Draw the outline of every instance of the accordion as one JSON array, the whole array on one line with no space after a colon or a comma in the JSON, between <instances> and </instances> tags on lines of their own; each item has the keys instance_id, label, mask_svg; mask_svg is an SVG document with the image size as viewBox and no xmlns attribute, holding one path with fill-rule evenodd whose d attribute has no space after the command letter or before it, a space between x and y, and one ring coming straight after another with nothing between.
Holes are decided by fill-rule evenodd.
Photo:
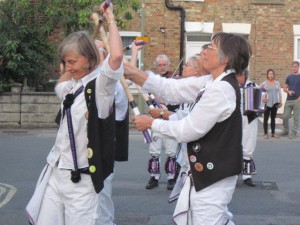
<instances>
[{"instance_id":1,"label":"accordion","mask_svg":"<svg viewBox=\"0 0 300 225\"><path fill-rule=\"evenodd\" d=\"M253 112L258 113L262 113L264 112L265 104L262 100L264 99L262 98L266 95L266 91L264 88L260 88L252 85L249 85L243 89L243 112L246 113Z\"/></svg>"}]
</instances>

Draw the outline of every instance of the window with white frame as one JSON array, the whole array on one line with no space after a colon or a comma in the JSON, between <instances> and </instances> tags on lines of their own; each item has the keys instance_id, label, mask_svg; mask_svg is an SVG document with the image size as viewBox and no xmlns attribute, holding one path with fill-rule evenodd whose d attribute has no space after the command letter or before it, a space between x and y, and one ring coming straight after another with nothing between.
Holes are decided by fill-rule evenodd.
<instances>
[{"instance_id":1,"label":"window with white frame","mask_svg":"<svg viewBox=\"0 0 300 225\"><path fill-rule=\"evenodd\" d=\"M141 36L141 33L139 32L133 32L127 31L129 32L123 31L121 31L119 32L122 40L124 49L129 46L130 46L132 42L137 38L135 37ZM131 56L131 49L127 50L124 50L124 54L125 58L129 60L130 62ZM136 94L138 93L138 91L135 85L130 85L129 87L131 91L131 93ZM137 58L137 67L140 68L141 62L141 54L139 50Z\"/></svg>"},{"instance_id":2,"label":"window with white frame","mask_svg":"<svg viewBox=\"0 0 300 225\"><path fill-rule=\"evenodd\" d=\"M131 45L131 44L136 38L137 37L141 35L141 33L139 32L131 32L122 31L120 32L120 36L121 36L124 48ZM124 51L124 55L129 61L131 58L131 49ZM138 59L137 64L138 68L140 68L141 55L140 51L139 51L137 59Z\"/></svg>"},{"instance_id":3,"label":"window with white frame","mask_svg":"<svg viewBox=\"0 0 300 225\"><path fill-rule=\"evenodd\" d=\"M294 60L300 61L300 35L296 35L298 36L294 36Z\"/></svg>"},{"instance_id":4,"label":"window with white frame","mask_svg":"<svg viewBox=\"0 0 300 225\"><path fill-rule=\"evenodd\" d=\"M196 54L199 54L204 44L210 43L212 34L213 32L214 23L212 22L185 22L186 36L186 53L185 53L187 62L188 58Z\"/></svg>"},{"instance_id":5,"label":"window with white frame","mask_svg":"<svg viewBox=\"0 0 300 225\"><path fill-rule=\"evenodd\" d=\"M300 25L293 25L294 39L294 60L300 61Z\"/></svg>"}]
</instances>

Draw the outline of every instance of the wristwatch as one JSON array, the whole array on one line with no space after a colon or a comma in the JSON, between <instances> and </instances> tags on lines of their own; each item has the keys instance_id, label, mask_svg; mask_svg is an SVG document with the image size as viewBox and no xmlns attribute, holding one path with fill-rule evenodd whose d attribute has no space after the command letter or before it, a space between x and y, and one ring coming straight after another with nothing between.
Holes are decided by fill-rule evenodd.
<instances>
[{"instance_id":1,"label":"wristwatch","mask_svg":"<svg viewBox=\"0 0 300 225\"><path fill-rule=\"evenodd\" d=\"M163 118L163 116L165 112L163 109L161 112L160 110L160 118L164 119Z\"/></svg>"}]
</instances>

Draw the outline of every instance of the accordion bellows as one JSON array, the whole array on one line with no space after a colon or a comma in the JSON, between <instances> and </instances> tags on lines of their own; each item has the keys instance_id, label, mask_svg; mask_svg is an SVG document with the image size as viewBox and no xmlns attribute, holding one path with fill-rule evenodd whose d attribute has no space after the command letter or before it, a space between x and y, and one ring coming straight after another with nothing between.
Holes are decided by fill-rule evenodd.
<instances>
[{"instance_id":1,"label":"accordion bellows","mask_svg":"<svg viewBox=\"0 0 300 225\"><path fill-rule=\"evenodd\" d=\"M256 87L252 85L245 87L243 93L244 104L243 105L244 112L256 112L260 113L264 112L265 103L262 102L263 96L266 95L266 90L263 88Z\"/></svg>"}]
</instances>

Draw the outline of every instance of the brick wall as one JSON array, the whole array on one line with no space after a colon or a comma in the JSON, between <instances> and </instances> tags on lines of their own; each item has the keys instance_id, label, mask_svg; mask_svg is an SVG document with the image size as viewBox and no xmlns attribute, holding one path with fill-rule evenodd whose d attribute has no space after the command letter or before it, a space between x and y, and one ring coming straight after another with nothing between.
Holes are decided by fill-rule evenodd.
<instances>
[{"instance_id":1,"label":"brick wall","mask_svg":"<svg viewBox=\"0 0 300 225\"><path fill-rule=\"evenodd\" d=\"M291 71L291 63L294 58L294 42L293 25L300 24L300 19L299 15L300 7L300 1L296 0L206 0L197 2L184 0L174 0L169 3L175 6L182 6L185 10L186 16L185 21L192 22L214 22L214 33L222 31L222 23L246 23L251 24L251 32L249 38L252 47L253 53L250 64L250 72L252 80L259 83L265 79L266 71L270 68L274 69L279 80L282 84L285 78ZM144 55L144 70L153 69L153 61L156 56L161 53L165 53L169 55L171 59L171 67L174 71L180 60L180 11L172 10L168 9L165 4L166 0L144 0L145 4L144 33L150 37L150 44L145 48ZM134 18L130 23L127 31L141 31L141 14L137 13ZM48 39L56 43L60 42L62 37L59 29L56 29ZM160 27L165 27L165 33L160 32Z\"/></svg>"},{"instance_id":2,"label":"brick wall","mask_svg":"<svg viewBox=\"0 0 300 225\"><path fill-rule=\"evenodd\" d=\"M293 25L300 24L300 19L299 15L300 7L300 1L290 0L225 0L206 0L202 2L177 1L169 2L176 6L181 6L185 9L186 15L185 21L194 22L214 22L214 32L218 32L222 31L222 23L246 23L251 24L251 32L249 38L252 47L253 53L250 64L250 71L252 80L259 83L265 79L266 71L270 68L274 69L279 80L283 84L285 78L291 71L291 63L294 59L294 42ZM171 68L175 69L180 60L179 58L180 44L180 11L169 10L165 5L165 0L145 0L145 34L150 37L150 44L145 48L144 69L153 69L152 61L158 53L165 53L169 55L172 61ZM129 27L134 31L141 31L141 25L135 22ZM159 27L165 27L166 30L164 34L160 32Z\"/></svg>"}]
</instances>

